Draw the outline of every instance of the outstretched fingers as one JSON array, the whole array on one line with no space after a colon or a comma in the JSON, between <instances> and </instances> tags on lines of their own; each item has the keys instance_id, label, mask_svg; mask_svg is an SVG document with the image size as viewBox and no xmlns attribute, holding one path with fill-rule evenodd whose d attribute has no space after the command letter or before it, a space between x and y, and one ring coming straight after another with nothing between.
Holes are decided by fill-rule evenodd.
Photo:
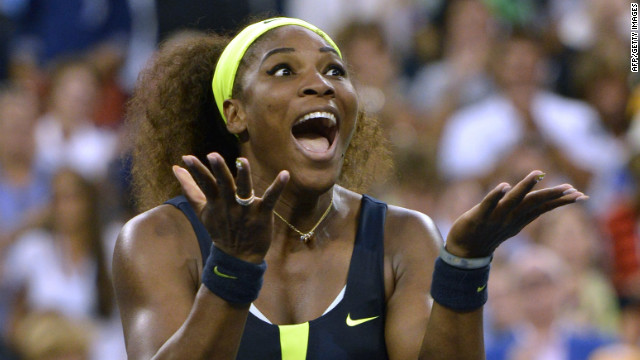
<instances>
[{"instance_id":1,"label":"outstretched fingers","mask_svg":"<svg viewBox=\"0 0 640 360\"><path fill-rule=\"evenodd\" d=\"M507 183L501 183L488 193L479 205L480 214L481 218L487 218L491 214L498 204L499 202L512 187Z\"/></svg>"},{"instance_id":2,"label":"outstretched fingers","mask_svg":"<svg viewBox=\"0 0 640 360\"><path fill-rule=\"evenodd\" d=\"M532 201L527 196L526 202L531 203L527 205L529 213L534 216L537 217L556 208L577 202L587 200L589 197L583 193L577 190L567 183L556 187L542 190L529 194Z\"/></svg>"},{"instance_id":3,"label":"outstretched fingers","mask_svg":"<svg viewBox=\"0 0 640 360\"><path fill-rule=\"evenodd\" d=\"M550 188L546 188L538 190L532 191L526 195L519 208L534 208L547 201L553 200L561 197L566 195L570 195L578 191L569 184L562 184Z\"/></svg>"},{"instance_id":4,"label":"outstretched fingers","mask_svg":"<svg viewBox=\"0 0 640 360\"><path fill-rule=\"evenodd\" d=\"M212 201L219 195L219 190L216 183L216 179L209 170L197 157L190 155L184 155L182 158L191 176L206 197L208 201Z\"/></svg>"},{"instance_id":5,"label":"outstretched fingers","mask_svg":"<svg viewBox=\"0 0 640 360\"><path fill-rule=\"evenodd\" d=\"M580 201L588 199L588 196L577 190L571 184L563 184L551 188L547 188L531 192L527 194L521 205L514 211L515 218L519 228L522 228L543 214L559 207Z\"/></svg>"},{"instance_id":6,"label":"outstretched fingers","mask_svg":"<svg viewBox=\"0 0 640 360\"><path fill-rule=\"evenodd\" d=\"M198 185L187 169L181 167L175 164L172 168L174 175L178 180L185 195L187 199L191 204L193 208L197 210L201 210L205 205L207 200L205 195L202 190Z\"/></svg>"},{"instance_id":7,"label":"outstretched fingers","mask_svg":"<svg viewBox=\"0 0 640 360\"><path fill-rule=\"evenodd\" d=\"M499 214L499 216L503 216L510 212L519 206L525 198L539 181L541 181L545 174L542 171L536 170L530 173L522 180L506 193L497 206Z\"/></svg>"},{"instance_id":8,"label":"outstretched fingers","mask_svg":"<svg viewBox=\"0 0 640 360\"><path fill-rule=\"evenodd\" d=\"M211 153L207 155L207 157L214 175L217 180L217 184L221 195L228 203L234 202L236 187L235 182L230 171L221 155L217 153Z\"/></svg>"}]
</instances>

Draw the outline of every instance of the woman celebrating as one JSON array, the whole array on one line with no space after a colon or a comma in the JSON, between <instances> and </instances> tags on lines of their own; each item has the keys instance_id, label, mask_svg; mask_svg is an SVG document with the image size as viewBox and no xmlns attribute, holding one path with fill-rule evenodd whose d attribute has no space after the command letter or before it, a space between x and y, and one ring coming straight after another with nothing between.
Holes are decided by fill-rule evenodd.
<instances>
[{"instance_id":1,"label":"woman celebrating","mask_svg":"<svg viewBox=\"0 0 640 360\"><path fill-rule=\"evenodd\" d=\"M131 220L122 230L114 255L114 279L130 359L231 359L477 359L483 357L482 313L491 256L495 248L545 211L586 198L569 184L536 191L531 190L544 174L536 170L513 187L503 182L490 192L483 201L458 219L449 233L445 250L438 230L426 215L386 204L338 185L369 177L380 154L381 135L373 123L359 113L357 97L338 48L324 32L299 19L273 18L248 26L230 41L216 36L198 36L179 45L164 48L141 79L130 109L130 120L135 127L134 177L142 205L151 209ZM186 168L173 166L174 180L167 164L178 163L182 156ZM436 302L430 306L429 291Z\"/></svg>"}]
</instances>

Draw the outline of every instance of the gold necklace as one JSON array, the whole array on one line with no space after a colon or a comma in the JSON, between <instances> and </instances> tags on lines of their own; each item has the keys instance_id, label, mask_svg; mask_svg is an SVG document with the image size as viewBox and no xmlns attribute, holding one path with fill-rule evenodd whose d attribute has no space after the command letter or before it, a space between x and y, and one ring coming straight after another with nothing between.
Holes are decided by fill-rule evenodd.
<instances>
[{"instance_id":1,"label":"gold necklace","mask_svg":"<svg viewBox=\"0 0 640 360\"><path fill-rule=\"evenodd\" d=\"M329 205L322 216L309 232L304 233L291 224L286 220L279 214L273 209L274 216L275 215L286 224L289 228L295 232L300 235L300 241L304 243L308 243L311 237L313 236L316 229L323 221L329 213L332 207L333 203L333 197L332 197Z\"/></svg>"}]
</instances>

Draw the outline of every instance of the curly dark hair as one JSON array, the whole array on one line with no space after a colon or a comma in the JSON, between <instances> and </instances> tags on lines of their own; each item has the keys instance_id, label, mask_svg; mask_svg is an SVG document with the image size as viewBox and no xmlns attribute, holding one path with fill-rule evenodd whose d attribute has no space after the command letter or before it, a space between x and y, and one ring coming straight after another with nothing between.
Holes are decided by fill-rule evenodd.
<instances>
[{"instance_id":1,"label":"curly dark hair","mask_svg":"<svg viewBox=\"0 0 640 360\"><path fill-rule=\"evenodd\" d=\"M239 155L239 146L237 138L228 132L215 103L211 87L211 83L217 60L231 38L218 35L192 32L176 41L168 41L161 46L150 65L140 74L134 94L128 104L127 119L128 133L131 137L133 162L132 181L137 207L141 210L149 209L181 193L180 185L172 173L171 164L181 164L181 155L193 154L206 164L206 155L211 152L219 152L235 175L235 160ZM339 184L358 192L365 192L371 184L385 179L392 167L388 143L376 119L359 112L355 133L345 156ZM241 78L244 67L242 63L235 78ZM250 57L250 50L243 61Z\"/></svg>"}]
</instances>

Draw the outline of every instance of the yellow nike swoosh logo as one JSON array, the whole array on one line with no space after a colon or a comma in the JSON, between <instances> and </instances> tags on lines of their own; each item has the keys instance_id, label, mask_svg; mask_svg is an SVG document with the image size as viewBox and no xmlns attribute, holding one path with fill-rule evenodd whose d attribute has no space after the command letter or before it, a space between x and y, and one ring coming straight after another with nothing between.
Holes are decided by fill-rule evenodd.
<instances>
[{"instance_id":1,"label":"yellow nike swoosh logo","mask_svg":"<svg viewBox=\"0 0 640 360\"><path fill-rule=\"evenodd\" d=\"M225 274L223 273L218 270L218 266L215 266L214 269L213 268L215 274L221 277L232 279L237 279L237 277L230 275Z\"/></svg>"},{"instance_id":2,"label":"yellow nike swoosh logo","mask_svg":"<svg viewBox=\"0 0 640 360\"><path fill-rule=\"evenodd\" d=\"M481 292L482 291L486 288L487 284L485 284L482 286L477 288L477 292Z\"/></svg>"},{"instance_id":3,"label":"yellow nike swoosh logo","mask_svg":"<svg viewBox=\"0 0 640 360\"><path fill-rule=\"evenodd\" d=\"M379 317L380 316L376 316L367 318L357 319L355 320L350 318L350 313L349 313L346 319L346 324L351 327L356 326L361 324L375 319Z\"/></svg>"}]
</instances>

